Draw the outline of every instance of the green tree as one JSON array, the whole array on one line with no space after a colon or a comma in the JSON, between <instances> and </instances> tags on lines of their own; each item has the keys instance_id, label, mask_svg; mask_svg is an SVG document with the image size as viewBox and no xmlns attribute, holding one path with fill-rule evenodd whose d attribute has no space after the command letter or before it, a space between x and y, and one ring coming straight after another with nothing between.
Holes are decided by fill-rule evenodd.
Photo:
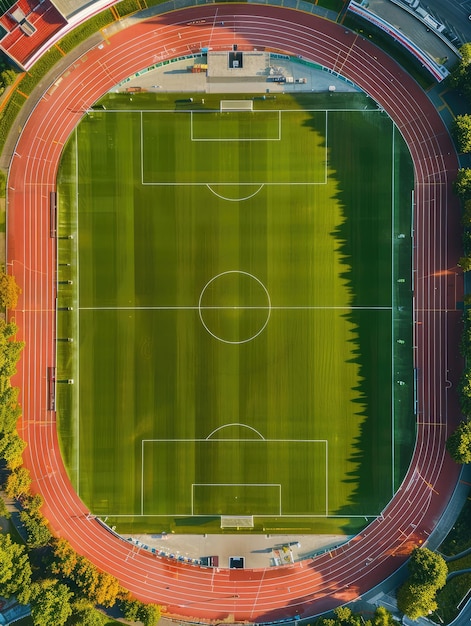
<instances>
[{"instance_id":1,"label":"green tree","mask_svg":"<svg viewBox=\"0 0 471 626\"><path fill-rule=\"evenodd\" d=\"M343 626L356 626L361 624L361 617L357 616L352 613L351 609L345 606L342 606L335 609L334 613L336 616L336 623Z\"/></svg>"},{"instance_id":2,"label":"green tree","mask_svg":"<svg viewBox=\"0 0 471 626\"><path fill-rule=\"evenodd\" d=\"M448 83L450 87L462 90L466 97L469 99L471 95L471 44L467 43L460 47L461 60L452 71L448 79Z\"/></svg>"},{"instance_id":3,"label":"green tree","mask_svg":"<svg viewBox=\"0 0 471 626\"><path fill-rule=\"evenodd\" d=\"M405 615L414 620L431 612L437 608L436 597L436 592L445 585L448 572L447 564L441 556L426 548L415 548L412 552L408 565L410 576L398 591L397 599L398 607Z\"/></svg>"},{"instance_id":4,"label":"green tree","mask_svg":"<svg viewBox=\"0 0 471 626\"><path fill-rule=\"evenodd\" d=\"M160 606L153 604L142 604L138 612L138 619L146 626L155 626L160 619L161 615Z\"/></svg>"},{"instance_id":5,"label":"green tree","mask_svg":"<svg viewBox=\"0 0 471 626\"><path fill-rule=\"evenodd\" d=\"M415 620L436 610L437 604L435 599L436 593L436 589L429 585L422 585L413 583L409 578L400 588L397 595L397 603L399 610L411 619Z\"/></svg>"},{"instance_id":6,"label":"green tree","mask_svg":"<svg viewBox=\"0 0 471 626\"><path fill-rule=\"evenodd\" d=\"M458 152L463 153L467 153L471 152L471 115L458 115L455 119L452 126L452 133L457 145Z\"/></svg>"},{"instance_id":7,"label":"green tree","mask_svg":"<svg viewBox=\"0 0 471 626\"><path fill-rule=\"evenodd\" d=\"M461 267L464 272L470 271L471 267L471 256L462 256L458 261L458 266Z\"/></svg>"},{"instance_id":8,"label":"green tree","mask_svg":"<svg viewBox=\"0 0 471 626\"><path fill-rule=\"evenodd\" d=\"M15 71L11 69L7 69L0 72L0 79L4 86L8 86L13 84L15 80L17 75Z\"/></svg>"},{"instance_id":9,"label":"green tree","mask_svg":"<svg viewBox=\"0 0 471 626\"><path fill-rule=\"evenodd\" d=\"M6 519L10 519L11 515L6 506L4 499L0 496L0 517L2 517Z\"/></svg>"},{"instance_id":10,"label":"green tree","mask_svg":"<svg viewBox=\"0 0 471 626\"><path fill-rule=\"evenodd\" d=\"M17 498L28 492L31 484L31 479L29 471L25 467L21 467L14 470L8 475L4 486L4 490L9 497Z\"/></svg>"},{"instance_id":11,"label":"green tree","mask_svg":"<svg viewBox=\"0 0 471 626\"><path fill-rule=\"evenodd\" d=\"M471 228L471 199L467 199L463 204L462 221L464 227L467 228Z\"/></svg>"},{"instance_id":12,"label":"green tree","mask_svg":"<svg viewBox=\"0 0 471 626\"><path fill-rule=\"evenodd\" d=\"M120 607L123 613L124 617L128 620L133 621L137 621L141 604L141 602L135 599L127 599L121 602Z\"/></svg>"},{"instance_id":13,"label":"green tree","mask_svg":"<svg viewBox=\"0 0 471 626\"><path fill-rule=\"evenodd\" d=\"M95 609L93 605L88 600L80 599L72 603L72 614L67 622L67 626L104 626L108 621L106 616Z\"/></svg>"},{"instance_id":14,"label":"green tree","mask_svg":"<svg viewBox=\"0 0 471 626\"><path fill-rule=\"evenodd\" d=\"M84 595L94 604L99 604L108 607L112 607L116 602L120 589L119 582L115 577L108 573L100 570L85 557L79 555L77 558L77 564L71 576L72 579L81 590Z\"/></svg>"},{"instance_id":15,"label":"green tree","mask_svg":"<svg viewBox=\"0 0 471 626\"><path fill-rule=\"evenodd\" d=\"M18 419L21 414L21 408L18 403L18 397L19 389L11 386L9 379L0 377L0 433L6 433L11 432L15 429Z\"/></svg>"},{"instance_id":16,"label":"green tree","mask_svg":"<svg viewBox=\"0 0 471 626\"><path fill-rule=\"evenodd\" d=\"M31 599L31 615L35 626L63 626L72 613L72 608L70 602L73 594L69 588L55 579L46 579L33 584Z\"/></svg>"},{"instance_id":17,"label":"green tree","mask_svg":"<svg viewBox=\"0 0 471 626\"><path fill-rule=\"evenodd\" d=\"M467 200L471 198L471 169L467 168L460 168L457 173L457 176L453 184L454 192L463 200Z\"/></svg>"},{"instance_id":18,"label":"green tree","mask_svg":"<svg viewBox=\"0 0 471 626\"><path fill-rule=\"evenodd\" d=\"M21 499L21 503L22 507L26 510L32 515L39 512L44 502L42 497L40 493L35 494L27 493Z\"/></svg>"},{"instance_id":19,"label":"green tree","mask_svg":"<svg viewBox=\"0 0 471 626\"><path fill-rule=\"evenodd\" d=\"M448 573L448 568L446 563L442 556L425 547L420 548L416 548L412 551L408 566L410 573L410 578L414 583L422 585L429 585L438 589L442 588L446 584L446 580Z\"/></svg>"},{"instance_id":20,"label":"green tree","mask_svg":"<svg viewBox=\"0 0 471 626\"><path fill-rule=\"evenodd\" d=\"M20 603L24 604L28 603L30 596L30 589L32 573L29 559L24 546L12 542L9 534L4 535L0 535L0 595L7 598L15 594Z\"/></svg>"},{"instance_id":21,"label":"green tree","mask_svg":"<svg viewBox=\"0 0 471 626\"><path fill-rule=\"evenodd\" d=\"M22 454L26 446L26 442L19 437L19 436L15 429L13 432L5 433L0 439L0 455L7 463L7 467L10 469L18 468L22 463Z\"/></svg>"},{"instance_id":22,"label":"green tree","mask_svg":"<svg viewBox=\"0 0 471 626\"><path fill-rule=\"evenodd\" d=\"M61 538L54 541L53 550L53 559L50 568L52 573L58 575L73 579L78 560L78 555L67 540Z\"/></svg>"},{"instance_id":23,"label":"green tree","mask_svg":"<svg viewBox=\"0 0 471 626\"><path fill-rule=\"evenodd\" d=\"M14 276L8 274L1 270L0 275L0 307L7 309L15 309L17 305L19 295L21 294L21 289L18 285Z\"/></svg>"},{"instance_id":24,"label":"green tree","mask_svg":"<svg viewBox=\"0 0 471 626\"><path fill-rule=\"evenodd\" d=\"M471 423L468 421L462 421L453 433L448 437L446 444L447 449L453 459L460 464L471 463Z\"/></svg>"},{"instance_id":25,"label":"green tree","mask_svg":"<svg viewBox=\"0 0 471 626\"><path fill-rule=\"evenodd\" d=\"M47 521L41 513L37 512L32 515L26 511L22 511L20 514L20 518L23 524L27 534L27 545L29 549L34 549L46 546L51 538L51 533L47 525Z\"/></svg>"},{"instance_id":26,"label":"green tree","mask_svg":"<svg viewBox=\"0 0 471 626\"><path fill-rule=\"evenodd\" d=\"M393 618L392 614L383 606L380 606L376 608L374 616L372 622L372 626L394 626L399 625L399 622Z\"/></svg>"}]
</instances>

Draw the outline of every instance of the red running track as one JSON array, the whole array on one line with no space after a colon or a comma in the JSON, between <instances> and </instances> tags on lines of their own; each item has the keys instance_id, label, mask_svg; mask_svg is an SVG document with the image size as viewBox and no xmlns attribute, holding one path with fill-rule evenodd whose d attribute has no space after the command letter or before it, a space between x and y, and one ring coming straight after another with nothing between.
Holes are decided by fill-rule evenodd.
<instances>
[{"instance_id":1,"label":"red running track","mask_svg":"<svg viewBox=\"0 0 471 626\"><path fill-rule=\"evenodd\" d=\"M21 433L28 443L24 461L32 472L34 489L41 492L45 500L44 512L56 532L97 565L118 577L121 583L142 600L163 604L168 614L197 619L267 621L298 615L312 616L359 596L396 570L416 542L425 541L444 508L458 478L458 469L446 454L444 444L459 415L454 387L459 375L458 339L461 319L455 304L463 289L455 268L459 246L458 206L449 189L458 165L454 149L441 119L422 90L393 60L360 36L324 19L287 9L243 4L191 8L148 19L112 36L101 49L95 47L66 71L61 80L45 93L23 129L11 164L8 197L8 259L23 291L15 317L26 346L14 383L20 386L23 411ZM417 422L417 440L411 466L401 487L382 515L362 533L335 551L288 566L255 570L216 570L181 564L143 552L107 532L96 520L87 518L87 511L69 482L59 451L54 413L47 410L46 368L54 363L55 321L55 245L49 234L49 191L54 189L61 149L86 108L123 78L161 59L187 54L205 45L227 48L234 43L242 48L265 48L296 54L329 67L354 81L388 111L408 143L415 165L415 360L418 371L419 416Z\"/></svg>"}]
</instances>

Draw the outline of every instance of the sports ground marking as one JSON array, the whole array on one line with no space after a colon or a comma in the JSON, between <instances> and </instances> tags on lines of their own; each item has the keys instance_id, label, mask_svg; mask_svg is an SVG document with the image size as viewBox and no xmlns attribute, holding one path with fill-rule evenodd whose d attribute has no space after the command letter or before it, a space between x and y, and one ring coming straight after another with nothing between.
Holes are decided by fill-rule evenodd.
<instances>
[{"instance_id":1,"label":"sports ground marking","mask_svg":"<svg viewBox=\"0 0 471 626\"><path fill-rule=\"evenodd\" d=\"M273 137L253 138L240 137L238 138L202 138L194 136L194 115L221 114L221 112L211 111L189 111L190 115L190 140L194 142L250 142L273 141L281 141L282 137L282 129L281 116L282 110L270 110L270 112L277 112L278 114L277 136ZM255 115L268 112L265 110L254 110L249 113ZM235 112L225 111L222 114L226 115L230 115Z\"/></svg>"},{"instance_id":2,"label":"sports ground marking","mask_svg":"<svg viewBox=\"0 0 471 626\"><path fill-rule=\"evenodd\" d=\"M391 234L392 238L391 245L391 302L392 306L391 325L391 419L391 497L393 497L395 492L395 398L395 356L394 352L395 348L394 309L394 301L395 271L394 257L395 223L395 129L395 124L392 124L392 155L391 178Z\"/></svg>"},{"instance_id":3,"label":"sports ground marking","mask_svg":"<svg viewBox=\"0 0 471 626\"><path fill-rule=\"evenodd\" d=\"M243 487L266 488L278 488L278 512L272 514L278 517L283 517L282 506L282 485L278 483L191 483L191 516L195 516L194 508L195 500L195 490L199 487L213 487L217 488L226 487ZM253 513L252 516L258 516L257 513ZM209 511L206 515L212 515ZM205 513L201 513L200 515L205 515Z\"/></svg>"},{"instance_id":4,"label":"sports ground marking","mask_svg":"<svg viewBox=\"0 0 471 626\"><path fill-rule=\"evenodd\" d=\"M392 488L390 493L395 494L395 432L395 376L394 367L395 363L394 352L394 287L395 283L394 260L394 247L391 243L391 288L392 306L370 306L366 307L344 306L281 306L269 305L270 312L274 310L391 310L392 337L391 346L391 396L392 400L391 419ZM206 307L192 305L188 306L166 306L122 307L118 306L96 307L80 307L77 294L77 316L80 310L202 310ZM142 114L150 112L145 110L130 111L116 110L106 110L99 113L125 113L140 112L141 148L141 184L146 185L194 185L210 187L211 183L147 183L143 181L143 133ZM391 179L391 235L393 242L395 237L395 204L395 190L394 186L395 174L395 162L394 158L395 142L395 126L392 122L392 156ZM76 429L77 435L76 450L77 494L80 495L79 489L80 483L80 419L79 392L75 399L77 410ZM325 149L326 153L325 166L325 183L282 183L260 183L260 189L266 184L273 185L310 185L325 184L327 180L327 155L328 145L327 134L329 110L325 110ZM76 183L76 237L78 237L78 186L79 158L77 128L74 130L76 159L75 167ZM76 247L77 278L79 281L79 248L77 240ZM79 354L77 356L77 371L74 378L79 383ZM269 307L213 307L217 308L239 308L244 309ZM353 515L349 517L378 517L374 515ZM336 109L331 112L342 111L350 111L350 109ZM259 183L237 183L241 185L254 185ZM382 110L373 110L369 113L382 113ZM78 336L80 326L77 321L76 330ZM214 185L225 185L219 182ZM293 517L303 517L301 514ZM78 384L74 387L78 390ZM326 498L328 493L326 488ZM328 517L338 517L332 515Z\"/></svg>"},{"instance_id":5,"label":"sports ground marking","mask_svg":"<svg viewBox=\"0 0 471 626\"><path fill-rule=\"evenodd\" d=\"M213 430L205 439L210 440L214 434L225 428L229 428L234 426L243 427L248 429L254 432L259 436L261 440L265 440L265 438L258 430L253 427L246 424L240 423L228 423L230 424L225 424Z\"/></svg>"},{"instance_id":6,"label":"sports ground marking","mask_svg":"<svg viewBox=\"0 0 471 626\"><path fill-rule=\"evenodd\" d=\"M271 314L271 301L269 293L265 286L257 277L250 273L239 270L229 270L219 274L210 279L203 288L200 294L198 305L198 311L201 323L207 332L216 339L224 343L235 344L240 344L249 342L259 336L265 329L268 324ZM208 307L202 307L201 304L203 298L206 290L212 283L220 278L231 274L240 274L248 277L252 279L261 286L266 295L267 301L266 307L249 307L252 309L256 309L267 310L267 316L265 321L257 332L247 338L237 341L229 341L213 333L204 321L204 317L202 313ZM231 307L211 307L211 309L216 309L220 310L224 309L243 310L247 307L240 307L236 305Z\"/></svg>"},{"instance_id":7,"label":"sports ground marking","mask_svg":"<svg viewBox=\"0 0 471 626\"><path fill-rule=\"evenodd\" d=\"M136 112L140 113L140 128L141 184L144 186L206 186L212 191L211 187L216 186L233 186L236 184L239 186L259 186L261 189L264 185L271 186L291 185L296 186L309 186L326 185L328 181L328 143L327 138L328 110L313 109L311 110L303 110L304 113L324 112L324 130L325 136L324 155L323 159L324 163L324 179L319 181L255 181L247 182L239 181L235 183L232 181L227 182L221 181L207 181L203 182L189 181L167 182L169 181L146 181L144 178L144 147L143 114L176 113L172 110L135 110L131 111L115 110L108 110L104 113L127 113ZM282 137L282 114L293 112L299 113L300 111L296 109L283 109L281 110L273 109L272 112L278 112L279 116L279 139L233 139L229 140L211 139L203 140L206 141L230 141L234 142L255 141L281 141ZM189 110L180 112L184 114L191 114L190 118L191 120L194 110ZM189 141L200 141L192 139L192 127L189 134ZM219 113L219 111L214 110L207 113ZM254 113L266 111L261 110L252 112ZM201 111L194 111L200 114Z\"/></svg>"},{"instance_id":8,"label":"sports ground marking","mask_svg":"<svg viewBox=\"0 0 471 626\"><path fill-rule=\"evenodd\" d=\"M206 184L207 188L217 197L224 200L231 202L237 202L244 201L250 199L259 193L263 188L264 184L260 185L257 190L253 193L249 195L243 197L235 198L231 198L222 195L216 192L211 186L212 185ZM238 186L233 183L231 186Z\"/></svg>"},{"instance_id":9,"label":"sports ground marking","mask_svg":"<svg viewBox=\"0 0 471 626\"><path fill-rule=\"evenodd\" d=\"M186 514L182 512L168 512L164 514L144 514L144 491L145 473L144 469L145 461L145 444L162 443L173 443L188 444L216 442L235 442L244 443L242 442L265 444L273 443L294 444L298 443L313 444L324 444L325 448L325 512L322 514L300 514L287 515L282 512L281 499L281 484L280 487L280 511L279 515L283 517L320 517L324 518L329 517L336 517L329 515L329 497L328 480L329 476L328 467L329 462L328 457L328 450L329 444L328 440L308 439L266 439L257 431L249 426L246 427L258 433L262 439L247 438L220 438L213 440L209 439L213 433L226 427L231 426L235 424L225 424L221 426L205 438L186 438L176 439L172 438L156 439L141 439L141 510L140 514L132 513L125 515L121 514L116 517L127 517L131 516L140 517L156 517L179 516ZM192 515L194 510L193 489L195 485L224 485L221 483L191 483L191 493L189 499ZM273 486L275 483L238 483L238 485L255 486ZM275 514L267 514L269 515L257 514L253 514L259 517L271 517ZM224 483L227 486L237 486L233 483ZM244 424L236 424L238 426L247 426ZM110 513L105 514L115 517ZM357 517L365 517L363 514Z\"/></svg>"}]
</instances>

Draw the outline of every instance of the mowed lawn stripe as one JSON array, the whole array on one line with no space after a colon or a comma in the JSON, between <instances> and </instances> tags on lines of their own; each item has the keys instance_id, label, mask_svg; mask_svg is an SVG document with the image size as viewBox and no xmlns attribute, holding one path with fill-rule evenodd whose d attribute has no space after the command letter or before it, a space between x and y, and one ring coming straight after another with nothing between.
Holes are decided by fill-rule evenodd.
<instances>
[{"instance_id":1,"label":"mowed lawn stripe","mask_svg":"<svg viewBox=\"0 0 471 626\"><path fill-rule=\"evenodd\" d=\"M260 137L255 115L229 115L219 124L214 113L207 114L204 133L222 140L192 142L189 113L100 113L80 127L80 306L80 494L95 513L109 515L191 515L191 485L198 482L283 483L284 515L356 515L377 513L390 492L391 471L391 370L390 363L391 325L391 188L392 124L380 112L284 111L281 115L282 141L224 141L237 133ZM215 510L237 514L236 494L216 487L201 492L198 514L212 515ZM266 505L266 515L276 515L274 496L247 488L243 490L244 508L254 497ZM260 454L250 452L243 440L263 437L285 442ZM289 439L327 440L329 444L292 445ZM366 490L363 475L373 471L378 474ZM161 443L165 439L190 440L183 446ZM271 136L274 128L267 115L263 130ZM226 437L237 441L219 446ZM211 437L208 444L195 441ZM361 307L372 307L364 316Z\"/></svg>"}]
</instances>

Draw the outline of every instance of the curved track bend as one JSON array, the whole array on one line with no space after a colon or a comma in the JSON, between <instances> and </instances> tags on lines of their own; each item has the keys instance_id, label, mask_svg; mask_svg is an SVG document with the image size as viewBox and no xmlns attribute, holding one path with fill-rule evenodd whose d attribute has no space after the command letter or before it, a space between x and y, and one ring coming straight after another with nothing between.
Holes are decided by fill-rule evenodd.
<instances>
[{"instance_id":1,"label":"curved track bend","mask_svg":"<svg viewBox=\"0 0 471 626\"><path fill-rule=\"evenodd\" d=\"M23 291L15 317L26 345L14 383L20 386L23 411L20 434L29 442L24 459L33 476L33 488L41 492L45 500L44 511L54 530L100 567L117 576L139 599L163 604L169 614L195 619L269 621L297 615L310 617L362 594L397 569L414 543L427 538L449 497L458 476L457 468L445 454L445 441L459 413L452 385L459 375L457 351L460 315L456 308L457 276L454 269L458 254L458 211L449 187L457 168L456 154L441 119L420 87L389 57L360 36L324 19L292 10L246 4L204 6L173 12L136 24L112 36L102 47L90 50L84 58L74 63L55 85L45 93L22 130L11 164L8 195L8 260ZM416 312L415 337L420 415L417 424L417 441L411 466L401 488L385 510L363 533L335 551L290 566L259 570L213 570L182 564L153 556L115 537L87 515L87 511L70 484L60 455L54 413L47 411L46 367L53 364L55 335L55 246L49 235L49 191L54 189L59 159L64 144L86 108L125 77L161 59L187 54L207 45L228 48L235 42L243 49L264 48L300 55L339 72L363 88L390 114L408 143L415 166L415 302Z\"/></svg>"}]
</instances>

